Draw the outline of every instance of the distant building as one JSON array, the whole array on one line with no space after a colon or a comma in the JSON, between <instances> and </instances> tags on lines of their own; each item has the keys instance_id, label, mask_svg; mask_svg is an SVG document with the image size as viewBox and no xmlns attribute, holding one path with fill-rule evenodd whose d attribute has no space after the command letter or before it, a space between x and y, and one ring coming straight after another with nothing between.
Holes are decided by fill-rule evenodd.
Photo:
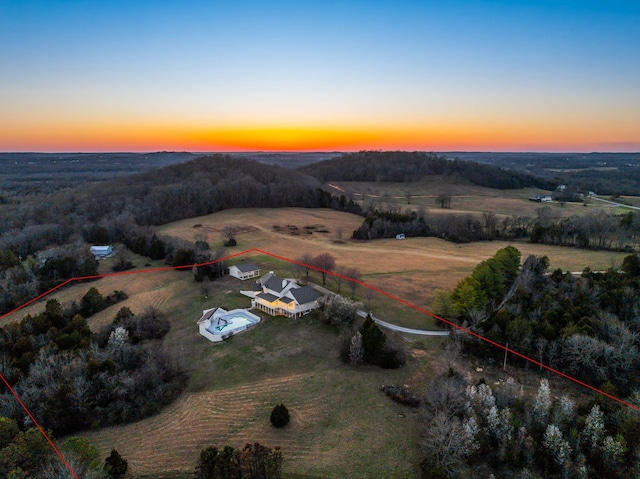
<instances>
[{"instance_id":1,"label":"distant building","mask_svg":"<svg viewBox=\"0 0 640 479\"><path fill-rule=\"evenodd\" d=\"M401 234L397 234L396 237L397 240L402 240L406 238L406 237L404 233L399 233Z\"/></svg>"},{"instance_id":2,"label":"distant building","mask_svg":"<svg viewBox=\"0 0 640 479\"><path fill-rule=\"evenodd\" d=\"M553 201L551 197L549 196L537 195L539 196L531 197L530 196L529 201L538 202L544 202L549 203Z\"/></svg>"},{"instance_id":3,"label":"distant building","mask_svg":"<svg viewBox=\"0 0 640 479\"><path fill-rule=\"evenodd\" d=\"M114 251L113 246L109 245L108 246L104 245L100 245L96 246L91 246L90 251L94 256L96 260L106 259L114 255Z\"/></svg>"}]
</instances>

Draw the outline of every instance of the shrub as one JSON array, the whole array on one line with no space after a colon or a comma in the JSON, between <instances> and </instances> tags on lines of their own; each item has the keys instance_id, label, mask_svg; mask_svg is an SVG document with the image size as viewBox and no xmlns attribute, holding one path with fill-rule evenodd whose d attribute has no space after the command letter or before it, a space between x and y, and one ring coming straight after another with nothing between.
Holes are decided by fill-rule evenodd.
<instances>
[{"instance_id":1,"label":"shrub","mask_svg":"<svg viewBox=\"0 0 640 479\"><path fill-rule=\"evenodd\" d=\"M419 407L421 403L420 399L418 398L410 391L405 387L400 387L393 385L388 386L384 385L379 388L383 392L394 401L409 407Z\"/></svg>"},{"instance_id":2,"label":"shrub","mask_svg":"<svg viewBox=\"0 0 640 479\"><path fill-rule=\"evenodd\" d=\"M289 423L290 419L290 415L288 410L286 406L282 403L275 406L272 411L270 416L270 420L273 426L277 428L280 428L285 426Z\"/></svg>"},{"instance_id":3,"label":"shrub","mask_svg":"<svg viewBox=\"0 0 640 479\"><path fill-rule=\"evenodd\" d=\"M402 367L406 362L406 356L403 350L399 347L396 346L386 345L382 351L379 357L379 366L384 369L396 369Z\"/></svg>"}]
</instances>

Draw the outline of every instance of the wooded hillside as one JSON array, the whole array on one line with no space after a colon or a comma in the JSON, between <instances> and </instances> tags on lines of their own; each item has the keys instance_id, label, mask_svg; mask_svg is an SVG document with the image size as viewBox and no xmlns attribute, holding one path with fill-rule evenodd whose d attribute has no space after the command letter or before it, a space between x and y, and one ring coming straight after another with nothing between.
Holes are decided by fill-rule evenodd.
<instances>
[{"instance_id":1,"label":"wooded hillside","mask_svg":"<svg viewBox=\"0 0 640 479\"><path fill-rule=\"evenodd\" d=\"M431 175L455 176L476 185L500 189L510 189L526 187L536 187L549 190L558 186L551 181L518 171L505 169L472 161L450 160L433 153L394 151L363 151L355 153L347 153L333 159L315 163L299 169L323 182L332 181L373 181L406 182L417 181Z\"/></svg>"}]
</instances>

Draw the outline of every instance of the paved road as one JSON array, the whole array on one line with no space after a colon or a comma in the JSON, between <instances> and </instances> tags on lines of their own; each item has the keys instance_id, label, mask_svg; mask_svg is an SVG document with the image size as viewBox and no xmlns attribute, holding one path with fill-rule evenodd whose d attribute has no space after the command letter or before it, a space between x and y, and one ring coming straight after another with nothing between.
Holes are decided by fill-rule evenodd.
<instances>
[{"instance_id":1,"label":"paved road","mask_svg":"<svg viewBox=\"0 0 640 479\"><path fill-rule=\"evenodd\" d=\"M609 204L615 207L622 207L635 210L640 210L640 207L637 207L616 202L604 199L596 196L597 195L593 195L588 198L595 200L605 203Z\"/></svg>"},{"instance_id":2,"label":"paved road","mask_svg":"<svg viewBox=\"0 0 640 479\"><path fill-rule=\"evenodd\" d=\"M426 336L448 336L451 332L444 330L425 330L408 328L390 323L377 318L372 314L372 318L375 323L385 328L400 332L411 334ZM317 284L311 283L307 283L313 286L313 288L325 295L336 294L331 291ZM368 313L360 309L357 314L365 319Z\"/></svg>"},{"instance_id":3,"label":"paved road","mask_svg":"<svg viewBox=\"0 0 640 479\"><path fill-rule=\"evenodd\" d=\"M449 336L450 332L445 330L425 330L402 327L382 320L378 318L371 314L373 321L377 324L388 329L400 332L411 334L427 336ZM367 312L359 310L357 314L365 319L367 315Z\"/></svg>"}]
</instances>

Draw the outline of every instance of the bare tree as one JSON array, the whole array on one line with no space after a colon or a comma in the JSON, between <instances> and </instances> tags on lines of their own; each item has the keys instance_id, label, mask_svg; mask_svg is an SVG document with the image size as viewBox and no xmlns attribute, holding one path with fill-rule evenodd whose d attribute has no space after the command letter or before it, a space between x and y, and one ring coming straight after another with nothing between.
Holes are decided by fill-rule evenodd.
<instances>
[{"instance_id":1,"label":"bare tree","mask_svg":"<svg viewBox=\"0 0 640 479\"><path fill-rule=\"evenodd\" d=\"M296 259L296 266L301 269L304 273L306 279L309 279L310 272L313 267L314 258L311 253L305 252L304 254Z\"/></svg>"},{"instance_id":2,"label":"bare tree","mask_svg":"<svg viewBox=\"0 0 640 479\"><path fill-rule=\"evenodd\" d=\"M483 214L484 222L484 226L486 230L486 233L489 239L495 238L495 234L497 229L497 218L494 212L484 212Z\"/></svg>"},{"instance_id":3,"label":"bare tree","mask_svg":"<svg viewBox=\"0 0 640 479\"><path fill-rule=\"evenodd\" d=\"M116 249L112 269L117 272L132 269L134 266L131 260L130 254L128 249L123 245L119 245Z\"/></svg>"},{"instance_id":4,"label":"bare tree","mask_svg":"<svg viewBox=\"0 0 640 479\"><path fill-rule=\"evenodd\" d=\"M336 274L333 278L336 283L338 292L339 295L341 292L341 288L342 284L346 281L345 274L345 268L339 266L336 270Z\"/></svg>"},{"instance_id":5,"label":"bare tree","mask_svg":"<svg viewBox=\"0 0 640 479\"><path fill-rule=\"evenodd\" d=\"M479 431L479 427L473 417L462 421L455 416L450 416L441 411L435 414L433 418L425 425L422 446L426 461L436 467L441 467L451 474L461 466L465 458L473 454L479 447L476 437Z\"/></svg>"},{"instance_id":6,"label":"bare tree","mask_svg":"<svg viewBox=\"0 0 640 479\"><path fill-rule=\"evenodd\" d=\"M314 257L312 261L312 265L316 267L320 273L322 278L323 285L327 284L326 283L326 278L327 274L334 270L336 266L335 258L329 253L325 252Z\"/></svg>"},{"instance_id":7,"label":"bare tree","mask_svg":"<svg viewBox=\"0 0 640 479\"><path fill-rule=\"evenodd\" d=\"M236 240L235 238L239 231L238 227L233 225L225 225L223 228L223 237L225 246L236 246Z\"/></svg>"},{"instance_id":8,"label":"bare tree","mask_svg":"<svg viewBox=\"0 0 640 479\"><path fill-rule=\"evenodd\" d=\"M349 349L349 364L352 366L357 366L363 363L363 354L362 335L358 330L351 339Z\"/></svg>"},{"instance_id":9,"label":"bare tree","mask_svg":"<svg viewBox=\"0 0 640 479\"><path fill-rule=\"evenodd\" d=\"M449 194L444 193L439 195L435 198L435 203L441 207L442 208L450 208L451 206L451 195Z\"/></svg>"},{"instance_id":10,"label":"bare tree","mask_svg":"<svg viewBox=\"0 0 640 479\"><path fill-rule=\"evenodd\" d=\"M360 284L361 278L361 273L359 269L353 267L343 268L343 275L348 278L349 278L348 285L351 292L351 299L355 299L355 293L357 289Z\"/></svg>"},{"instance_id":11,"label":"bare tree","mask_svg":"<svg viewBox=\"0 0 640 479\"><path fill-rule=\"evenodd\" d=\"M211 282L208 276L204 276L203 281L201 283L201 292L204 298L207 299L210 291Z\"/></svg>"}]
</instances>

